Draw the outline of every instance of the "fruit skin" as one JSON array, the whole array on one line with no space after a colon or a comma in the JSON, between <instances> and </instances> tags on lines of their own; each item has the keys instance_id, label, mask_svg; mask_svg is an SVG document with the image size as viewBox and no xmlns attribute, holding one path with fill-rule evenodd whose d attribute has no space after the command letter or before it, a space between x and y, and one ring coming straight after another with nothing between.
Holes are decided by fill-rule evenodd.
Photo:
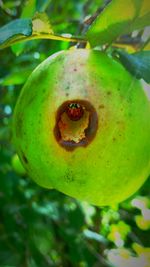
<instances>
[{"instance_id":1,"label":"fruit skin","mask_svg":"<svg viewBox=\"0 0 150 267\"><path fill-rule=\"evenodd\" d=\"M75 50L62 51L48 58L34 70L25 85L18 100L14 114L14 119L13 136L16 147L21 160L29 175L35 182L44 187L48 188L52 187L68 195L81 200L85 200L93 204L101 206L110 205L121 202L137 191L147 178L150 172L150 105L146 97L139 81L130 75L118 62L99 51L80 49ZM96 135L89 145L85 146L79 146L71 151L67 150L58 143L54 135L54 129L56 122L56 116L58 108L66 101L75 99L84 100L88 101L93 105L97 112L98 118L98 127Z\"/></svg>"},{"instance_id":2,"label":"fruit skin","mask_svg":"<svg viewBox=\"0 0 150 267\"><path fill-rule=\"evenodd\" d=\"M26 173L26 171L21 162L17 154L14 154L11 161L12 166L14 171L19 175L24 176Z\"/></svg>"}]
</instances>

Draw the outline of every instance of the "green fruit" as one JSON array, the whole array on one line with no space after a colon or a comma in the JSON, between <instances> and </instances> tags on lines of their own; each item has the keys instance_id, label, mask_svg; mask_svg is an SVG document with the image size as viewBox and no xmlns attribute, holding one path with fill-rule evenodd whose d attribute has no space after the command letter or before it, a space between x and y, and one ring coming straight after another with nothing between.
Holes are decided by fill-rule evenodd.
<instances>
[{"instance_id":1,"label":"green fruit","mask_svg":"<svg viewBox=\"0 0 150 267\"><path fill-rule=\"evenodd\" d=\"M26 171L21 162L17 154L14 154L11 161L13 169L18 175L24 176L26 173Z\"/></svg>"},{"instance_id":2,"label":"green fruit","mask_svg":"<svg viewBox=\"0 0 150 267\"><path fill-rule=\"evenodd\" d=\"M139 81L133 77L117 62L104 53L97 51L82 49L62 51L48 58L34 70L25 85L18 100L14 115L14 140L17 150L22 162L28 173L39 185L48 188L52 187L68 195L81 200L85 200L96 205L111 205L122 201L134 193L144 182L150 172L150 106Z\"/></svg>"}]
</instances>

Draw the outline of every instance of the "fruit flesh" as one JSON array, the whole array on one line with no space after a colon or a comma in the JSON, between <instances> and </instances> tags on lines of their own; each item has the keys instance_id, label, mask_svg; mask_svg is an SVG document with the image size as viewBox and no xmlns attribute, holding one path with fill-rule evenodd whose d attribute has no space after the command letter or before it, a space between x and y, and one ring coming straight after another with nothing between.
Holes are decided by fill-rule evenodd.
<instances>
[{"instance_id":1,"label":"fruit flesh","mask_svg":"<svg viewBox=\"0 0 150 267\"><path fill-rule=\"evenodd\" d=\"M34 70L25 85L18 100L14 115L14 141L16 145L17 151L29 175L40 185L47 188L54 188L68 195L81 200L85 200L93 204L102 206L120 202L127 198L132 194L144 183L150 172L150 106L148 101L139 82L134 78L117 62L102 52L83 49L78 49L74 51L62 51L47 59ZM77 101L90 103L96 111L98 120L97 127L90 142L86 146L80 145L79 141L72 140L64 146L61 146L55 134L55 130L58 112L61 106L68 101L72 103ZM81 125L82 131L85 135L85 128ZM67 149L68 146L75 148L73 149Z\"/></svg>"}]
</instances>

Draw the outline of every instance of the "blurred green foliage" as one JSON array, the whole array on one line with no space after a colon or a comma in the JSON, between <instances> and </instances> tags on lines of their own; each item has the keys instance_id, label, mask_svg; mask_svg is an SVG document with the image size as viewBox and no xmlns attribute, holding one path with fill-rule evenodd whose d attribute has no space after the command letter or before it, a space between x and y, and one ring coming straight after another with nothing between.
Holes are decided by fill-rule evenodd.
<instances>
[{"instance_id":1,"label":"blurred green foliage","mask_svg":"<svg viewBox=\"0 0 150 267\"><path fill-rule=\"evenodd\" d=\"M13 168L12 160L15 154L15 149L12 143L12 130L11 132L13 110L22 86L33 69L43 60L55 52L64 49L68 49L71 44L67 42L42 40L33 40L14 47L8 48L0 52L0 156L0 266L23 267L48 267L46 266L59 267L110 267L108 266L120 267L127 266L150 267L150 244L149 240L150 230L150 208L149 191L150 181L148 180L139 191L131 198L122 203L118 207L100 208L90 205L85 202L80 202L54 190L48 190L41 188L29 179L27 174L19 175L17 171ZM95 12L104 1L96 1L71 0L73 1L38 0L24 1L17 0L13 1L0 1L1 22L1 26L17 18L24 18L33 15L35 11L46 12L50 19L55 30L66 33L79 34L83 31L83 20Z\"/></svg>"}]
</instances>

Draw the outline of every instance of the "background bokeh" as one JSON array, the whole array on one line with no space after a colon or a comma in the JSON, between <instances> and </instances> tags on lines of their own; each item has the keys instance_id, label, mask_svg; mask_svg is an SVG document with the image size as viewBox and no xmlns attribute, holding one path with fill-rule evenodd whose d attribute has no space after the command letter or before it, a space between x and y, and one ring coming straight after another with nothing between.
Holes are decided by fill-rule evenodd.
<instances>
[{"instance_id":1,"label":"background bokeh","mask_svg":"<svg viewBox=\"0 0 150 267\"><path fill-rule=\"evenodd\" d=\"M21 167L12 142L12 120L14 108L21 89L27 78L34 68L46 58L55 52L64 49L68 49L72 44L68 42L48 40L35 40L15 45L0 51L0 169L0 266L23 267L48 267L46 266L59 267L112 267L150 267L150 201L149 197L150 179L148 179L141 189L134 196L117 206L101 208L93 206L85 202L80 202L54 190L47 190L40 187L30 180L28 176ZM12 1L0 1L0 27L14 19L19 18L32 17L36 11L41 12L46 12L53 26L54 32L69 33L76 35L81 34L84 29L83 20L87 17L95 13L98 8L105 2L98 0L93 1L73 0L70 1L40 0L25 1L16 0Z\"/></svg>"}]
</instances>

